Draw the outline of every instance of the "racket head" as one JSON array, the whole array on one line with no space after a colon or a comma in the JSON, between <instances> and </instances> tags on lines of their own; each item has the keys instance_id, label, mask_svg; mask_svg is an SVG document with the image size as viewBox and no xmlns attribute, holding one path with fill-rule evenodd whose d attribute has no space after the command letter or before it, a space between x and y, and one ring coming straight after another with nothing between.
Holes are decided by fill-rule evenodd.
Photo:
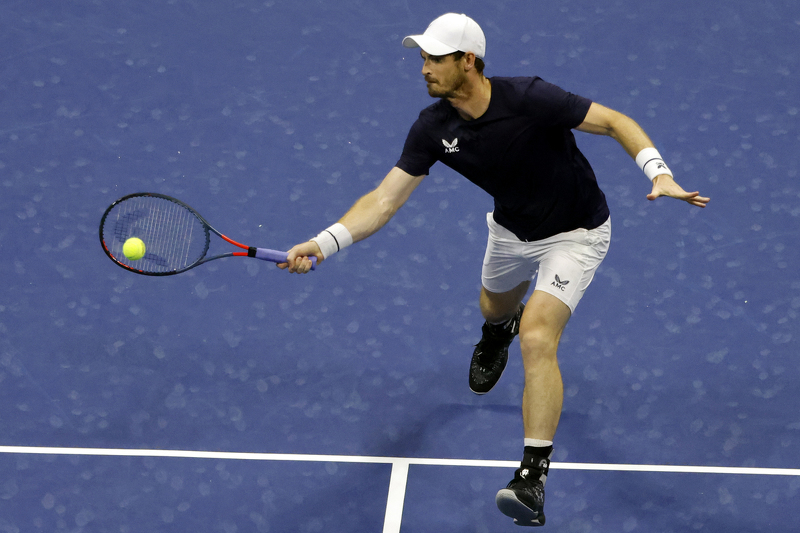
<instances>
[{"instance_id":1,"label":"racket head","mask_svg":"<svg viewBox=\"0 0 800 533\"><path fill-rule=\"evenodd\" d=\"M118 199L107 208L100 221L99 234L104 253L116 264L129 271L144 275L159 276L173 275L187 270L201 263L209 249L211 228L195 210L186 204L172 197L156 193L134 193ZM131 237L139 237L145 244L145 254L141 259L133 260L126 257L123 252L124 243Z\"/></svg>"}]
</instances>

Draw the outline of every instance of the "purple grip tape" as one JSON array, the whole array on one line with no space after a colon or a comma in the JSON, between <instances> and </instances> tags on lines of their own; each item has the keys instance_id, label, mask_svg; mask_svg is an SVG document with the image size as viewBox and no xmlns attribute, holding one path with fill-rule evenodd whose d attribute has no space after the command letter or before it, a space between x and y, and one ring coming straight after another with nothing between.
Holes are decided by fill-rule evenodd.
<instances>
[{"instance_id":1,"label":"purple grip tape","mask_svg":"<svg viewBox=\"0 0 800 533\"><path fill-rule=\"evenodd\" d=\"M255 255L256 258L277 263L283 263L287 261L288 253L286 252L276 250L261 248L257 248ZM315 270L317 259L315 256L311 256L312 265L311 269Z\"/></svg>"}]
</instances>

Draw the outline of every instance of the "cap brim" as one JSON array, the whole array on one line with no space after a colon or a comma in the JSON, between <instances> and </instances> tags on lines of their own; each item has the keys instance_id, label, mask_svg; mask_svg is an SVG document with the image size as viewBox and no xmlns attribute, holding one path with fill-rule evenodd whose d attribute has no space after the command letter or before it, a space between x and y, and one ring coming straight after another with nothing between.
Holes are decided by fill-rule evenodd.
<instances>
[{"instance_id":1,"label":"cap brim","mask_svg":"<svg viewBox=\"0 0 800 533\"><path fill-rule=\"evenodd\" d=\"M404 47L411 48L419 47L427 53L434 56L441 56L450 54L458 51L457 49L444 44L437 40L425 35L415 35L405 37L402 43Z\"/></svg>"}]
</instances>

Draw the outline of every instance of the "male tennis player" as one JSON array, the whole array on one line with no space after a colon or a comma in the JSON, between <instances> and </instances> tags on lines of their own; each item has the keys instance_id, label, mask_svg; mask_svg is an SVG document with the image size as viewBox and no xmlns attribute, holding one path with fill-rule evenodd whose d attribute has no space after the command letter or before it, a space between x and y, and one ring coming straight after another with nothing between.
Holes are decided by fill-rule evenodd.
<instances>
[{"instance_id":1,"label":"male tennis player","mask_svg":"<svg viewBox=\"0 0 800 533\"><path fill-rule=\"evenodd\" d=\"M404 47L419 47L429 94L440 100L422 111L411 128L400 159L378 187L358 200L340 220L310 241L292 247L282 268L298 273L309 272L311 255L321 262L346 246L372 235L387 223L438 160L487 191L494 199L494 211L487 215L489 235L483 266L480 308L486 321L471 361L468 384L474 393L485 394L496 384L506 366L509 344L518 333L526 377L523 396L524 454L513 480L496 497L498 508L520 525L543 526L544 488L563 400L563 387L556 354L562 332L607 252L611 230L609 209L590 165L577 146L571 129L612 137L626 150L653 183L648 199L669 196L703 208L710 199L682 189L644 131L633 119L534 77L516 78L484 77L485 36L478 24L465 15L449 13L434 20L423 34L404 38ZM533 278L536 286L526 305L522 304Z\"/></svg>"}]
</instances>

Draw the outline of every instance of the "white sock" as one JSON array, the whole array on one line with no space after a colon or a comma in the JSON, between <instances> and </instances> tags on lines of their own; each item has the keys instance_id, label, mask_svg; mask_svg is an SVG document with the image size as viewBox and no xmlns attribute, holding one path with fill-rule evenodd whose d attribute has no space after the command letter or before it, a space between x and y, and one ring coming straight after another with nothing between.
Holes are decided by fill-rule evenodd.
<instances>
[{"instance_id":1,"label":"white sock","mask_svg":"<svg viewBox=\"0 0 800 533\"><path fill-rule=\"evenodd\" d=\"M524 438L524 446L529 447L536 447L541 448L548 447L553 445L553 441L528 438Z\"/></svg>"}]
</instances>

